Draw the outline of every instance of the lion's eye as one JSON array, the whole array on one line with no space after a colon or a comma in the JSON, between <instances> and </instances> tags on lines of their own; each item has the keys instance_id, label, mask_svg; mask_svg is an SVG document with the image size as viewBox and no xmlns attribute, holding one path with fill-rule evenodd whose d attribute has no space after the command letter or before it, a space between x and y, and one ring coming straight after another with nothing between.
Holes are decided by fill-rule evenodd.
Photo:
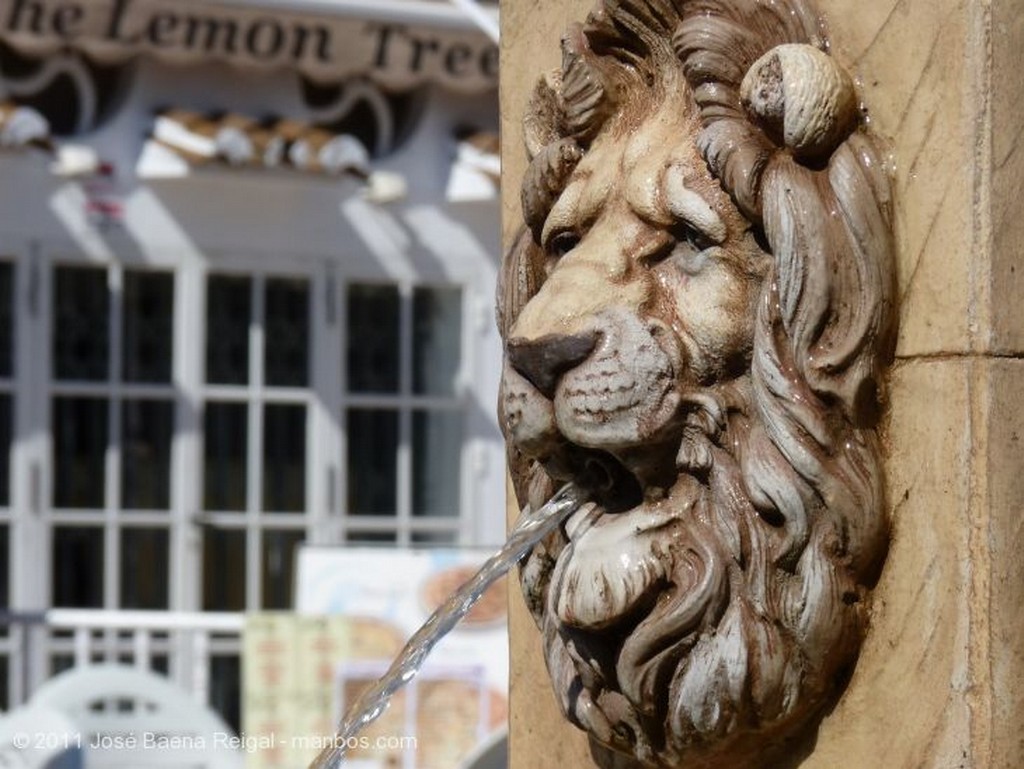
<instances>
[{"instance_id":1,"label":"lion's eye","mask_svg":"<svg viewBox=\"0 0 1024 769\"><path fill-rule=\"evenodd\" d=\"M678 237L682 241L684 241L697 251L702 251L712 247L717 244L713 240L703 233L696 229L684 223L681 227Z\"/></svg>"},{"instance_id":2,"label":"lion's eye","mask_svg":"<svg viewBox=\"0 0 1024 769\"><path fill-rule=\"evenodd\" d=\"M549 240L547 248L549 252L558 257L561 257L568 253L578 246L580 239L577 233L570 231L565 231L555 235Z\"/></svg>"},{"instance_id":3,"label":"lion's eye","mask_svg":"<svg viewBox=\"0 0 1024 769\"><path fill-rule=\"evenodd\" d=\"M674 268L690 275L696 275L700 273L714 253L718 244L705 234L689 225L682 222L678 228L674 230L667 246L653 256L649 263L653 265L663 260L669 261Z\"/></svg>"},{"instance_id":4,"label":"lion's eye","mask_svg":"<svg viewBox=\"0 0 1024 769\"><path fill-rule=\"evenodd\" d=\"M653 267L672 256L675 252L677 247L677 241L673 238L667 236L649 248L649 252L643 256L642 261L647 267Z\"/></svg>"},{"instance_id":5,"label":"lion's eye","mask_svg":"<svg viewBox=\"0 0 1024 769\"><path fill-rule=\"evenodd\" d=\"M650 250L643 260L648 267L653 267L663 262L670 262L676 268L690 274L700 273L717 243L700 231L685 223L681 223L671 231L671 235L666 234L663 240Z\"/></svg>"}]
</instances>

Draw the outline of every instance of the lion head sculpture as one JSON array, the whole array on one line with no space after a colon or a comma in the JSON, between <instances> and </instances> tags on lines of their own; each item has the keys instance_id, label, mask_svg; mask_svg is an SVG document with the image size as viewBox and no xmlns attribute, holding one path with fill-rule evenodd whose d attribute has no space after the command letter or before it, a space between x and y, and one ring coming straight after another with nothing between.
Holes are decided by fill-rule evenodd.
<instances>
[{"instance_id":1,"label":"lion head sculpture","mask_svg":"<svg viewBox=\"0 0 1024 769\"><path fill-rule=\"evenodd\" d=\"M832 703L853 667L866 625L867 599L884 557L889 537L876 435L881 380L895 333L890 191L879 148L867 133L852 80L829 54L823 23L805 0L605 0L563 39L563 65L537 84L524 125L530 163L521 193L525 227L504 260L497 309L506 351L499 411L519 503L538 508L567 480L586 489L590 500L527 556L520 573L524 595L540 628L553 686L566 717L589 733L595 757L604 767L761 766L773 749L784 749Z\"/></svg>"}]
</instances>

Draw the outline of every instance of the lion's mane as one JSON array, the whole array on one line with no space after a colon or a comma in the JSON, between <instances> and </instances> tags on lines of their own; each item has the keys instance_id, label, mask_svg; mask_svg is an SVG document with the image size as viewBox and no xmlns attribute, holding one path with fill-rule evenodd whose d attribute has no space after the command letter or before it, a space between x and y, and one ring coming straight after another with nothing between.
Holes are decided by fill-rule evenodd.
<instances>
[{"instance_id":1,"label":"lion's mane","mask_svg":"<svg viewBox=\"0 0 1024 769\"><path fill-rule=\"evenodd\" d=\"M550 580L567 541L559 536L539 545L524 566L528 602L543 632L549 671L566 717L591 732L602 765L704 766L727 757L741 763L766 754L764 742L749 739L756 732L777 745L789 740L834 698L854 664L867 621L867 598L885 556L888 529L877 436L882 380L895 332L890 190L878 144L866 132L857 104L848 125L801 133L784 124L784 111L801 108L775 99L785 65L769 53L797 43L829 51L823 23L805 0L605 0L563 40L563 67L538 84L524 125L531 162L523 187L524 230L505 258L499 290L499 324L506 338L519 311L544 282L538 234L548 211L592 141L626 104L657 98L663 70L681 67L702 121L697 141L708 167L754 228L773 260L758 302L750 370L727 386L709 390L702 447L709 459L707 471L695 477L696 503L674 532L672 573L647 615L620 638L588 638L559 626L551 611ZM539 504L553 489L542 468L510 448L510 466L521 503ZM751 69L761 68L760 93L740 93Z\"/></svg>"}]
</instances>

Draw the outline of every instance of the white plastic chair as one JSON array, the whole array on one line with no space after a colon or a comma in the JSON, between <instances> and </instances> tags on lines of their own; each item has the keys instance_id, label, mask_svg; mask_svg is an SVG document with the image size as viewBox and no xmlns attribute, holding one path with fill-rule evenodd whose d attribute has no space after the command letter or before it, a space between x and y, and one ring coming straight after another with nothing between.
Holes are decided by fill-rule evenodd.
<instances>
[{"instance_id":1,"label":"white plastic chair","mask_svg":"<svg viewBox=\"0 0 1024 769\"><path fill-rule=\"evenodd\" d=\"M32 706L26 705L0 717L0 769L81 769L83 765L80 743L84 738L70 718L60 711L44 706Z\"/></svg>"},{"instance_id":2,"label":"white plastic chair","mask_svg":"<svg viewBox=\"0 0 1024 769\"><path fill-rule=\"evenodd\" d=\"M213 711L196 703L188 694L162 676L130 667L103 664L72 669L48 681L31 697L30 706L58 710L67 716L82 735L86 769L243 769L244 755L232 745L235 735L223 720Z\"/></svg>"}]
</instances>

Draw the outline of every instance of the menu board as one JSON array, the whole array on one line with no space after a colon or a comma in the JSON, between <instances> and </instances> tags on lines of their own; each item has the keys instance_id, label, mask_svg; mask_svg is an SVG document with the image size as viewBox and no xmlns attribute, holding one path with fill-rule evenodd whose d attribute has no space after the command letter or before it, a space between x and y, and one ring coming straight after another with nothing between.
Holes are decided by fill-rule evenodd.
<instances>
[{"instance_id":1,"label":"menu board","mask_svg":"<svg viewBox=\"0 0 1024 769\"><path fill-rule=\"evenodd\" d=\"M266 613L249 616L244 636L243 671L243 732L260 749L247 752L249 769L304 768L331 739L338 720L362 689L379 678L409 638L443 600L482 564L489 552L461 550L389 550L370 548L302 548L299 558L296 604L298 614ZM505 586L501 581L490 589L456 629L437 645L418 676L394 698L387 712L349 745L344 766L348 769L457 769L481 742L506 727L508 666Z\"/></svg>"}]
</instances>

